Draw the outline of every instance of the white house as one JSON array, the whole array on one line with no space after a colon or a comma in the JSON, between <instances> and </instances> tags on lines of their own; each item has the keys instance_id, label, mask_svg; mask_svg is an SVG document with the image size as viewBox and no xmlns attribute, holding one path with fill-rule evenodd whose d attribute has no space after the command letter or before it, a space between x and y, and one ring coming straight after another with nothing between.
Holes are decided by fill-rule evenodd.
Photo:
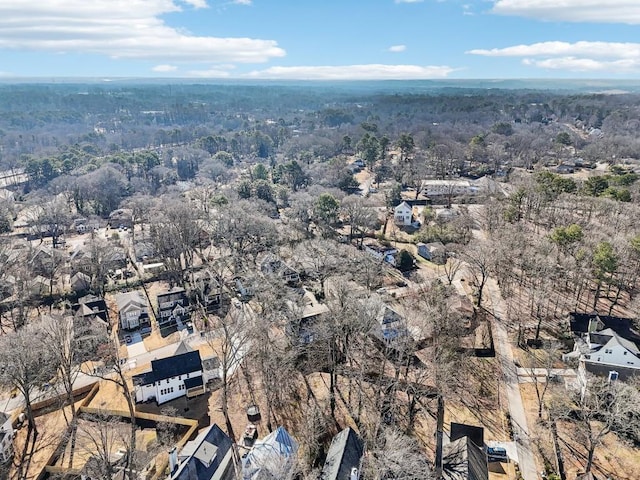
<instances>
[{"instance_id":1,"label":"white house","mask_svg":"<svg viewBox=\"0 0 640 480\"><path fill-rule=\"evenodd\" d=\"M148 311L148 303L140 291L133 291L131 292L117 294L115 298L119 313L121 328L129 330L137 328L141 326L149 326L150 323Z\"/></svg>"},{"instance_id":2,"label":"white house","mask_svg":"<svg viewBox=\"0 0 640 480\"><path fill-rule=\"evenodd\" d=\"M637 345L630 341L623 338L610 328L594 332L586 332L581 338L577 340L574 346L574 350L580 353L579 360L584 362L588 371L590 363L595 366L606 367L613 370L617 367L637 369L640 375L640 350Z\"/></svg>"},{"instance_id":3,"label":"white house","mask_svg":"<svg viewBox=\"0 0 640 480\"><path fill-rule=\"evenodd\" d=\"M13 455L13 434L14 432L12 426L11 418L3 412L0 412L0 464L3 464L9 462Z\"/></svg>"},{"instance_id":4,"label":"white house","mask_svg":"<svg viewBox=\"0 0 640 480\"><path fill-rule=\"evenodd\" d=\"M405 226L411 225L412 221L412 207L405 201L404 201L398 205L394 208L394 220L395 224Z\"/></svg>"},{"instance_id":5,"label":"white house","mask_svg":"<svg viewBox=\"0 0 640 480\"><path fill-rule=\"evenodd\" d=\"M368 243L363 246L365 252L371 255L375 258L386 262L392 265L395 265L395 255L399 252L396 248L389 246L389 247L376 243Z\"/></svg>"},{"instance_id":6,"label":"white house","mask_svg":"<svg viewBox=\"0 0 640 480\"><path fill-rule=\"evenodd\" d=\"M135 396L136 402L156 401L158 405L186 395L189 398L202 394L205 390L201 358L198 351L192 351L170 357L151 361L151 371L132 376L135 389Z\"/></svg>"}]
</instances>

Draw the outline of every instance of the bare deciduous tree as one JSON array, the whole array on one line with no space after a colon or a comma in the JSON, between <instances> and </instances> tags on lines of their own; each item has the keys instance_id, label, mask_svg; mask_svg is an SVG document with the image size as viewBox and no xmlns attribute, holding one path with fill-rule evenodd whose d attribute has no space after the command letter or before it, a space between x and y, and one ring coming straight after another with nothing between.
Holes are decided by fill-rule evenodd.
<instances>
[{"instance_id":1,"label":"bare deciduous tree","mask_svg":"<svg viewBox=\"0 0 640 480\"><path fill-rule=\"evenodd\" d=\"M415 440L391 428L383 429L378 437L373 439L363 463L363 477L374 480L394 479L403 480L414 480L423 479L427 480L433 478L430 466L425 455L419 448Z\"/></svg>"},{"instance_id":2,"label":"bare deciduous tree","mask_svg":"<svg viewBox=\"0 0 640 480\"><path fill-rule=\"evenodd\" d=\"M575 438L585 449L586 456L585 473L590 473L594 465L594 456L597 448L602 445L606 435L612 432L619 434L628 434L632 433L636 435L640 432L640 396L637 386L637 382L610 381L606 378L589 376L583 392L576 392L573 398L556 410L554 414L557 418L567 420L574 426Z\"/></svg>"},{"instance_id":3,"label":"bare deciduous tree","mask_svg":"<svg viewBox=\"0 0 640 480\"><path fill-rule=\"evenodd\" d=\"M36 324L28 324L19 330L0 337L0 384L11 388L15 388L24 399L25 405L25 411L28 423L28 430L21 458L31 458L28 454L29 444L33 447L39 433L36 426L32 403L40 392L41 385L50 382L57 368L56 361L44 343L41 327ZM18 478L22 478L22 473L28 469L28 461L19 464Z\"/></svg>"}]
</instances>

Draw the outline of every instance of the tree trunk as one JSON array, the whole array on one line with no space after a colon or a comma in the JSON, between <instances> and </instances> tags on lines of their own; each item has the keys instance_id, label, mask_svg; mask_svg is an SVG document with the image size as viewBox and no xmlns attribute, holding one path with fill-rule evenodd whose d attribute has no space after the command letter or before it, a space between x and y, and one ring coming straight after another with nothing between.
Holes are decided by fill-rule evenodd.
<instances>
[{"instance_id":1,"label":"tree trunk","mask_svg":"<svg viewBox=\"0 0 640 480\"><path fill-rule=\"evenodd\" d=\"M597 311L597 306L600 295L601 288L601 284L602 284L601 280L598 280L595 293L594 295L593 310Z\"/></svg>"},{"instance_id":2,"label":"tree trunk","mask_svg":"<svg viewBox=\"0 0 640 480\"><path fill-rule=\"evenodd\" d=\"M478 286L478 290L477 307L480 307L481 305L483 293L483 290L486 282L486 278L483 277L483 278Z\"/></svg>"},{"instance_id":3,"label":"tree trunk","mask_svg":"<svg viewBox=\"0 0 640 480\"><path fill-rule=\"evenodd\" d=\"M595 445L593 445L589 447L588 455L586 469L585 467L585 472L586 474L590 473L593 465L594 454L595 452Z\"/></svg>"}]
</instances>

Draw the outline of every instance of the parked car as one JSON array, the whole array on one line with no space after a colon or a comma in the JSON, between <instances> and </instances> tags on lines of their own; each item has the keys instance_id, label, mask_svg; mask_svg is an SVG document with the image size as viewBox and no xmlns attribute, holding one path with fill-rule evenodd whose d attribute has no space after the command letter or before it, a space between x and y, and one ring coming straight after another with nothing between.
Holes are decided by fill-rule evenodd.
<instances>
[{"instance_id":1,"label":"parked car","mask_svg":"<svg viewBox=\"0 0 640 480\"><path fill-rule=\"evenodd\" d=\"M487 447L487 458L488 462L509 462L509 458L507 452L505 448L496 446L497 447Z\"/></svg>"}]
</instances>

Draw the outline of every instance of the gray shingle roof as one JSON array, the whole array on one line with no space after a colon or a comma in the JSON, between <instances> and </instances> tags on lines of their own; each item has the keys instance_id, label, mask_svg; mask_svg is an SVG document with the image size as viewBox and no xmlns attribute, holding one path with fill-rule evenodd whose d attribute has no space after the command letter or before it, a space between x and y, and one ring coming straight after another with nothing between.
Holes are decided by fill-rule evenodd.
<instances>
[{"instance_id":1,"label":"gray shingle roof","mask_svg":"<svg viewBox=\"0 0 640 480\"><path fill-rule=\"evenodd\" d=\"M359 468L361 458L363 454L363 443L352 428L347 427L336 435L333 439L327 455L327 457L321 473L321 480L349 480L352 468Z\"/></svg>"}]
</instances>

